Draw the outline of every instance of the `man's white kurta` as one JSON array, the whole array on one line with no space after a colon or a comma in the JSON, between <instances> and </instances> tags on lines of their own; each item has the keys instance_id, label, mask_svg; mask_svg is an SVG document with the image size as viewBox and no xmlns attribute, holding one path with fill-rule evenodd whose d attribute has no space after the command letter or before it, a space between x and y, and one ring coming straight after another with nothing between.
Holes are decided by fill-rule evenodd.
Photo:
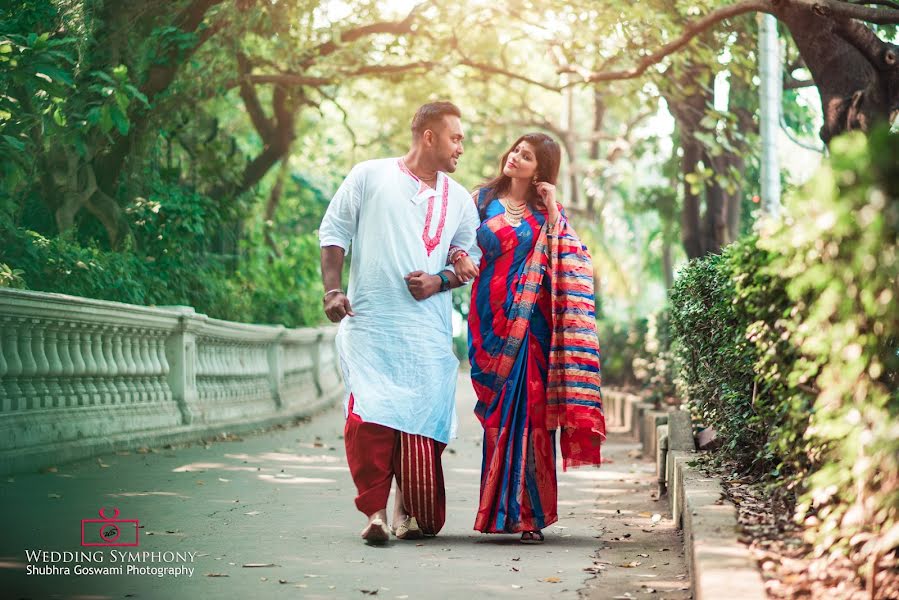
<instances>
[{"instance_id":1,"label":"man's white kurta","mask_svg":"<svg viewBox=\"0 0 899 600\"><path fill-rule=\"evenodd\" d=\"M458 362L452 351L451 292L442 292L422 301L415 300L408 291L404 276L417 269L434 275L445 268L450 244L469 250L475 246L479 221L476 207L465 188L440 172L435 188L419 192L420 184L403 166L399 158L364 161L353 168L331 201L320 228L320 246L339 246L348 251L352 244L348 296L355 316L342 319L336 340L347 391L345 407L352 392L355 412L364 420L447 443L456 433L455 392ZM447 187L446 214L442 219L443 190Z\"/></svg>"}]
</instances>

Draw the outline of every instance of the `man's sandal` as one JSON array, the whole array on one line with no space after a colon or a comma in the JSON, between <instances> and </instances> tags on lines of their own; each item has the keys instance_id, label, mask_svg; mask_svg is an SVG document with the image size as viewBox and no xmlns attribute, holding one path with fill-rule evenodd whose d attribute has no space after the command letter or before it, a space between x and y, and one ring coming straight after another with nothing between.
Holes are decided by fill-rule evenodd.
<instances>
[{"instance_id":1,"label":"man's sandal","mask_svg":"<svg viewBox=\"0 0 899 600\"><path fill-rule=\"evenodd\" d=\"M363 530L362 537L368 545L378 545L386 543L389 539L390 535L389 529L382 519L376 518Z\"/></svg>"},{"instance_id":2,"label":"man's sandal","mask_svg":"<svg viewBox=\"0 0 899 600\"><path fill-rule=\"evenodd\" d=\"M522 532L520 542L523 544L542 544L545 538L542 532L538 530L539 531L526 531Z\"/></svg>"}]
</instances>

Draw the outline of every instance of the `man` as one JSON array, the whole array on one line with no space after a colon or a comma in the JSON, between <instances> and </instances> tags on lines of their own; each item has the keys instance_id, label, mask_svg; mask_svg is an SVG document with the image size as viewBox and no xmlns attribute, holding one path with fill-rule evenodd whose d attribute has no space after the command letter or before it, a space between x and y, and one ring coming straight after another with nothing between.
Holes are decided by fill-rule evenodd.
<instances>
[{"instance_id":1,"label":"man","mask_svg":"<svg viewBox=\"0 0 899 600\"><path fill-rule=\"evenodd\" d=\"M365 161L355 166L332 199L319 230L325 311L331 321L341 323L336 340L346 388L345 444L350 471L358 491L355 506L369 518L361 537L370 544L387 542L387 501L394 476L398 482L393 514L394 534L402 540L437 534L445 521L445 495L440 455L457 428L454 399L458 362L451 350L451 289L461 283L447 263L451 244L455 256L473 247L479 220L476 208L466 190L449 177L463 152L463 135L459 109L447 101L420 106L412 121L412 147L404 157ZM341 283L344 255L352 247L348 292L344 293Z\"/></svg>"}]
</instances>

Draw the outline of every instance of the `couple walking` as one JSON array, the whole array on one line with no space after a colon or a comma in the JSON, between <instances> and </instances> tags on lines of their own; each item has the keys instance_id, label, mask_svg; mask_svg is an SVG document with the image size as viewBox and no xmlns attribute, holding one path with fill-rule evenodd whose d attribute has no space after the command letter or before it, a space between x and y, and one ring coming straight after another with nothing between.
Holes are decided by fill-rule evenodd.
<instances>
[{"instance_id":1,"label":"couple walking","mask_svg":"<svg viewBox=\"0 0 899 600\"><path fill-rule=\"evenodd\" d=\"M601 402L599 351L595 324L593 278L590 258L554 197L560 161L559 145L539 132L520 137L502 157L499 174L472 194L450 178L464 149L460 109L447 101L422 105L412 120L412 147L404 157L367 161L354 166L333 198L319 229L325 312L331 321L341 323L336 342L347 391L345 441L348 464L357 490L356 507L369 518L361 536L367 543L386 543L392 531L400 540L437 534L445 522L445 492L440 455L456 431L455 392L458 363L451 351L451 289L473 280L468 325L472 382L478 399L474 410L484 429L480 500L474 528L485 533L521 533L522 543L542 543L542 529L558 520L555 451L557 430L564 466L598 465L605 428ZM387 500L394 478L397 483L391 530L388 526ZM352 245L348 290L342 287L343 258Z\"/></svg>"}]
</instances>

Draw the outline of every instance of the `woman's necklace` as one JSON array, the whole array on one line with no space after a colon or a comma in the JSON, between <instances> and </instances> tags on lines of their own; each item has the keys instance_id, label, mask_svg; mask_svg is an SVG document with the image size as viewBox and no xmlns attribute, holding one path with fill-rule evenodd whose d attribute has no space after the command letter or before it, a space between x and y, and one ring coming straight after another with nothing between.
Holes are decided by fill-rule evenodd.
<instances>
[{"instance_id":1,"label":"woman's necklace","mask_svg":"<svg viewBox=\"0 0 899 600\"><path fill-rule=\"evenodd\" d=\"M504 217L508 224L514 227L518 227L521 223L526 207L526 202L514 202L507 197L504 201L505 212Z\"/></svg>"}]
</instances>

